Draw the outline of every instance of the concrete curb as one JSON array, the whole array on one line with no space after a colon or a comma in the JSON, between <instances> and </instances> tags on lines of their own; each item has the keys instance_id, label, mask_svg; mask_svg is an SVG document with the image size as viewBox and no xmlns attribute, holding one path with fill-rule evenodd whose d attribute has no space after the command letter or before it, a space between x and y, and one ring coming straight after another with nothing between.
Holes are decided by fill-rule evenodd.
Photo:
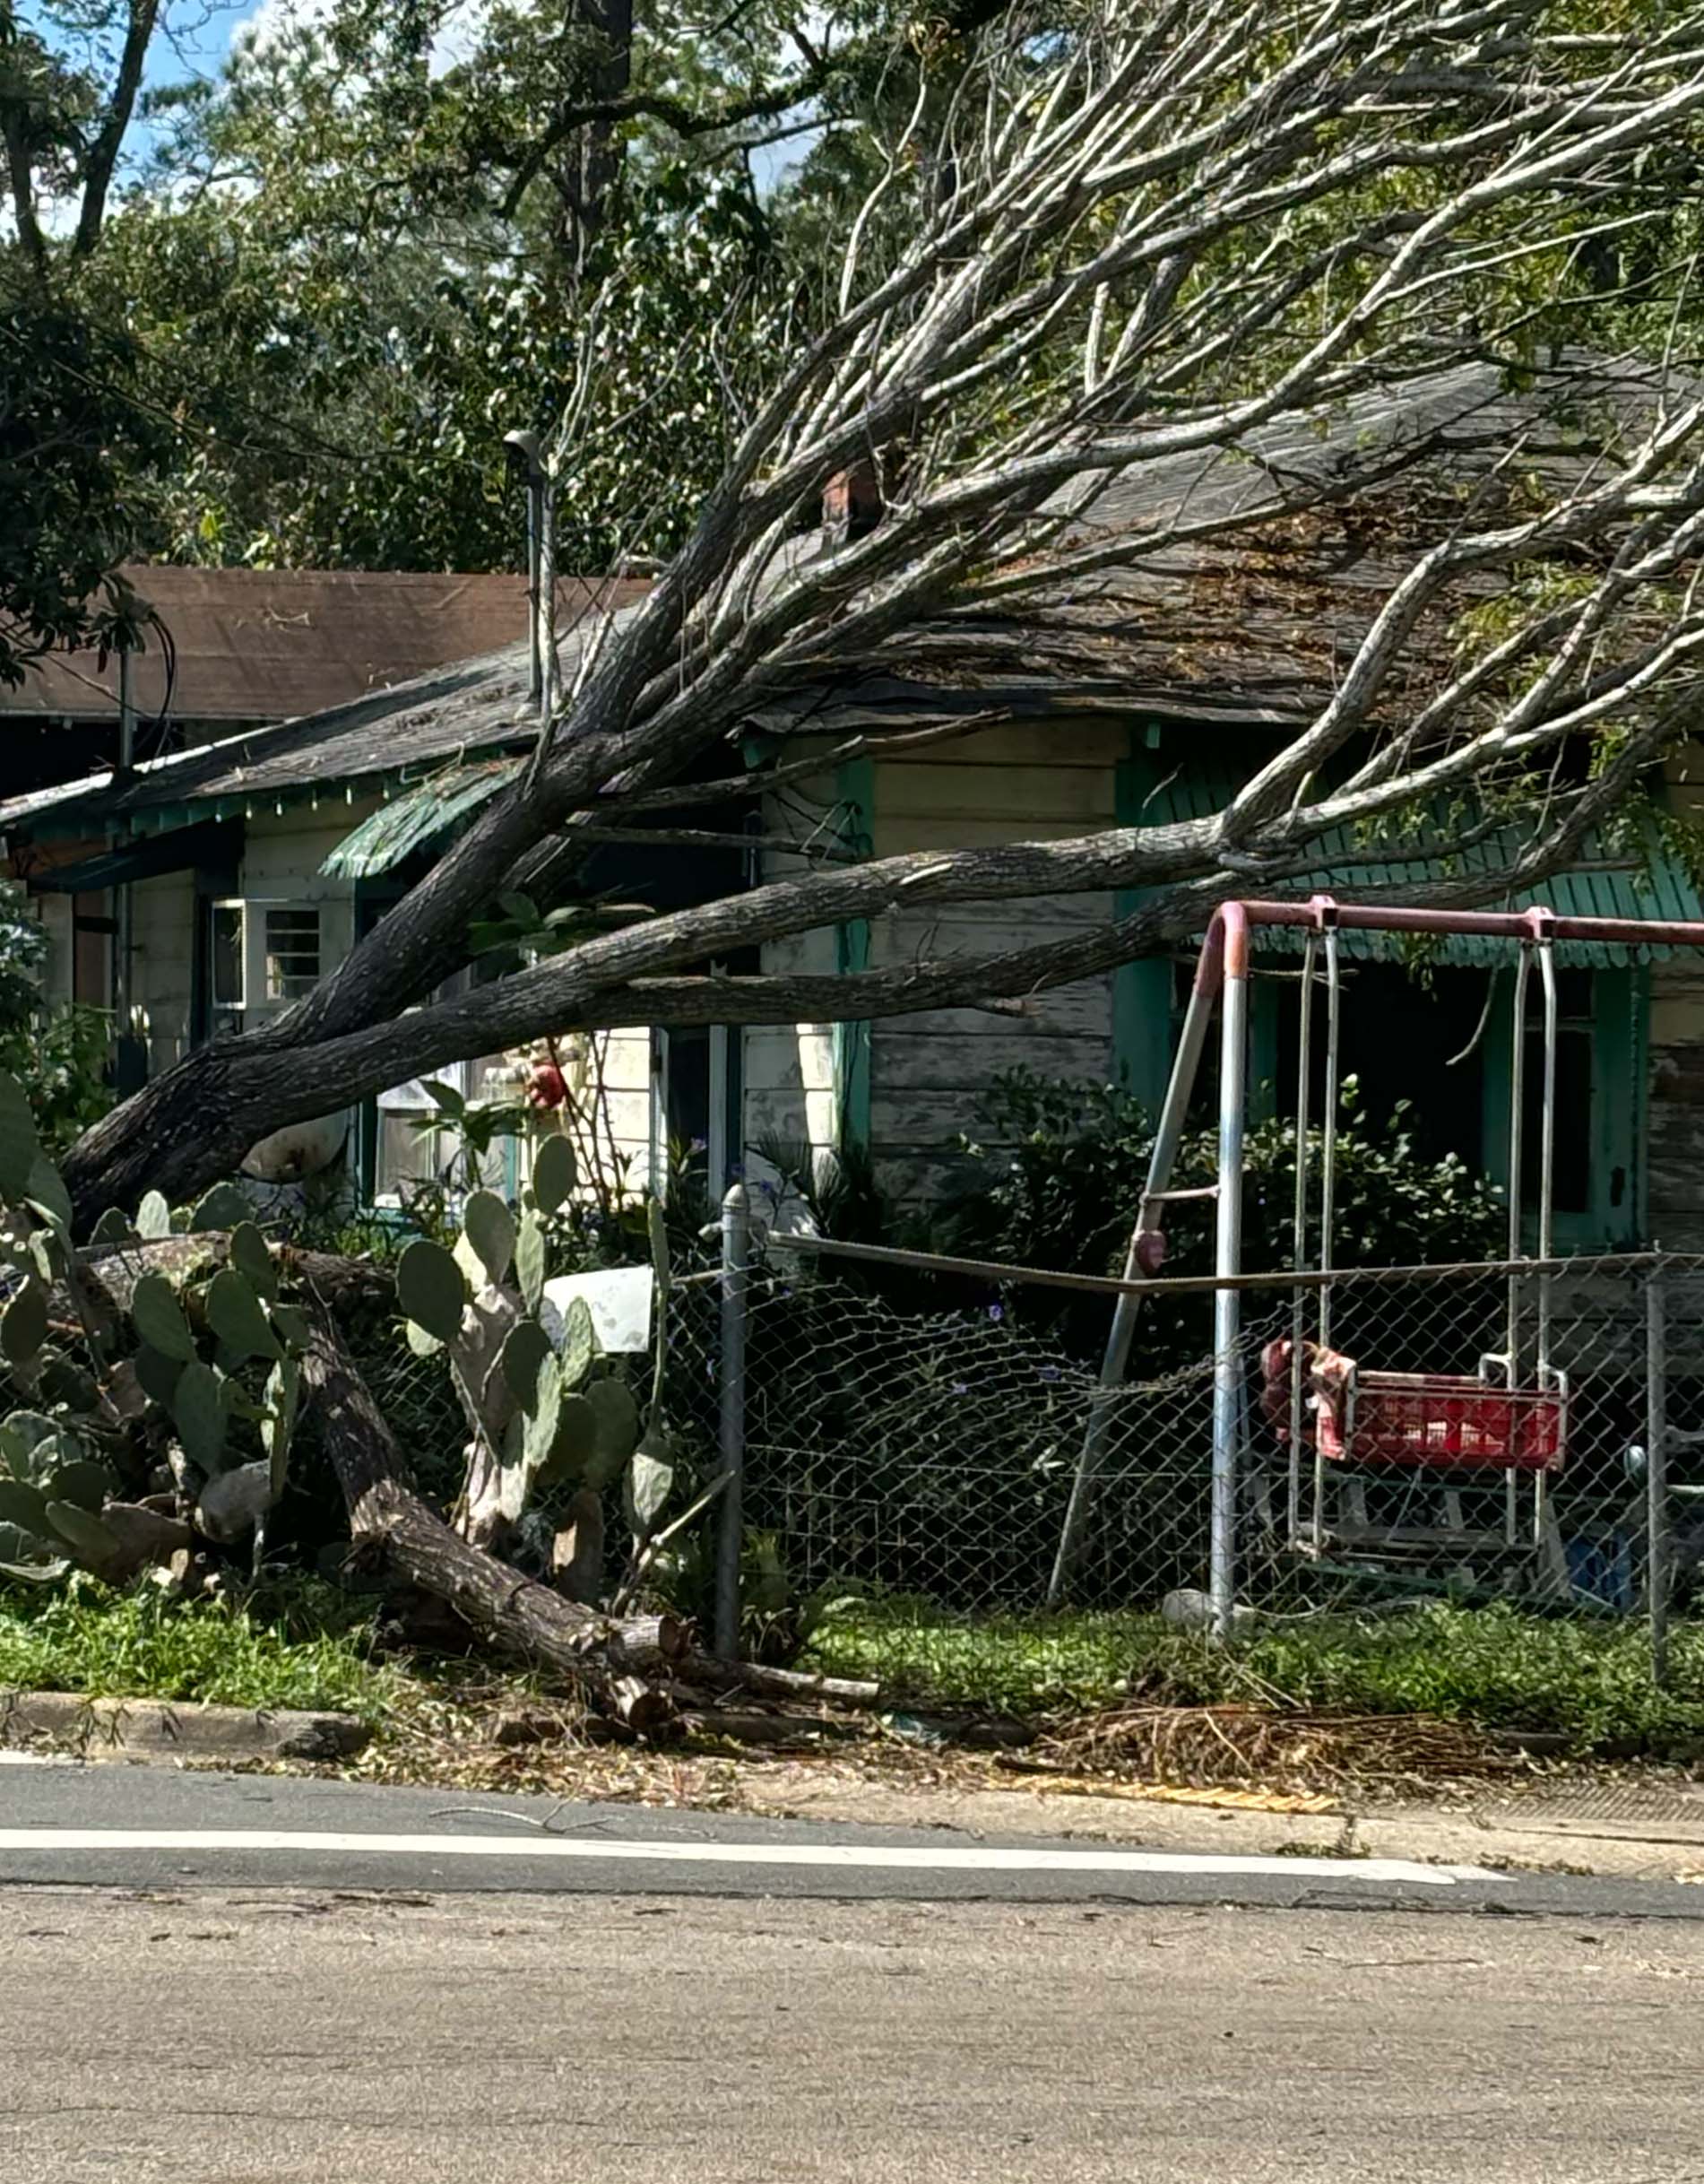
<instances>
[{"instance_id":1,"label":"concrete curb","mask_svg":"<svg viewBox=\"0 0 1704 2184\"><path fill-rule=\"evenodd\" d=\"M51 1747L87 1760L160 1763L202 1761L229 1764L281 1759L332 1761L350 1756L366 1746L371 1731L355 1718L336 1713L287 1710L272 1711L143 1699L93 1699L74 1694L0 1690L0 1747Z\"/></svg>"}]
</instances>

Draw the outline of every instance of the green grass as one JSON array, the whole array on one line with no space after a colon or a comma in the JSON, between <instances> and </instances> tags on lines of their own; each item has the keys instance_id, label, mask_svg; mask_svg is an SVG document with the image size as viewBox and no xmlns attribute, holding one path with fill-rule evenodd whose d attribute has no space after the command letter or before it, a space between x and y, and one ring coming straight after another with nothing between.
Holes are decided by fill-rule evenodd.
<instances>
[{"instance_id":1,"label":"green grass","mask_svg":"<svg viewBox=\"0 0 1704 2184\"><path fill-rule=\"evenodd\" d=\"M375 1719L395 1677L368 1660L366 1634L342 1597L327 1585L298 1584L263 1603L172 1602L152 1585L116 1592L83 1578L60 1589L0 1586L0 1687L77 1692L93 1697L149 1697L272 1708L327 1709Z\"/></svg>"},{"instance_id":2,"label":"green grass","mask_svg":"<svg viewBox=\"0 0 1704 2184\"><path fill-rule=\"evenodd\" d=\"M1016 1713L1103 1707L1134 1699L1187 1705L1240 1699L1347 1713L1423 1713L1490 1728L1560 1732L1579 1753L1659 1753L1704 1747L1704 1624L1680 1624L1673 1634L1669 1688L1653 1688L1645 1632L1638 1623L1535 1617L1504 1607L1470 1609L1439 1604L1381 1618L1324 1617L1274 1625L1222 1651L1164 1626L1155 1616L1111 1612L959 1616L913 1599L843 1602L817 1634L806 1663L833 1674L877 1677L888 1702L921 1706L991 1708Z\"/></svg>"}]
</instances>

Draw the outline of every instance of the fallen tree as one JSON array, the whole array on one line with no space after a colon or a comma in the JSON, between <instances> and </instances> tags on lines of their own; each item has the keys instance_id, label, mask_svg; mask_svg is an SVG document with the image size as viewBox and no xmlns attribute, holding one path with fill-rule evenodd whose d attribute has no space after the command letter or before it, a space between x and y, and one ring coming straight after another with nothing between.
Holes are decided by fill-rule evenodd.
<instances>
[{"instance_id":1,"label":"fallen tree","mask_svg":"<svg viewBox=\"0 0 1704 2184\"><path fill-rule=\"evenodd\" d=\"M417 1493L392 1429L375 1400L341 1328L363 1314L400 1330L396 1279L367 1261L266 1244L251 1225L172 1234L160 1204L143 1209L143 1227L73 1250L53 1173L36 1151L22 1093L0 1075L0 1183L10 1274L0 1286L0 1354L19 1404L0 1419L0 1571L49 1584L75 1564L117 1583L154 1564L183 1572L209 1548L231 1553L254 1536L256 1560L285 1484L298 1410L314 1417L342 1495L353 1552L389 1578L443 1602L497 1651L568 1678L592 1713L632 1733L657 1736L710 1694L732 1690L790 1701L869 1703L876 1687L704 1655L685 1620L668 1612L614 1613L527 1574L467 1531L502 1540L506 1473L481 1509L471 1489L460 1496L461 1530ZM437 1253L455 1277L456 1319L540 1330L541 1322L499 1287L508 1259L472 1296L447 1252ZM645 1423L650 1503L631 1568L637 1571L667 1497L660 1369ZM469 1481L503 1470L477 1404ZM536 1468L519 1429L503 1448L523 1498ZM615 1477L606 1471L588 1495L597 1506ZM256 1430L258 1460L239 1429L245 1419ZM562 1438L552 1409L549 1439Z\"/></svg>"},{"instance_id":2,"label":"fallen tree","mask_svg":"<svg viewBox=\"0 0 1704 2184\"><path fill-rule=\"evenodd\" d=\"M1587 363L1561 336L1612 326L1585 268L1665 219L1665 162L1684 169L1704 106L1704 10L1575 35L1568 10L1537 0L1479 10L1431 0L1304 0L1275 23L1230 0L1182 8L1090 0L1066 28L1014 7L980 29L960 78L924 86L850 236L834 305L752 413L688 542L636 611L584 626L530 755L464 836L310 996L264 1028L195 1051L87 1133L66 1172L82 1222L155 1184L179 1200L236 1167L257 1139L452 1061L583 1027L846 1020L1027 995L1171 944L1225 893L1305 875L1329 833L1338 870L1491 845L1483 870L1440 876L1440 900L1494 897L1564 866L1680 736L1695 699L1704 611L1691 579L1704 516L1703 409L1667 347ZM1259 715L1279 730L1271 756L1210 815L1059 841L828 864L612 932L593 914L551 932L560 951L447 1002L431 999L506 890L572 904L585 847L705 795L686 785L757 719L832 720L834 693L876 675L973 692L999 663L1055 665L1100 702L1131 702L1130 627L1190 602L1206 646L1251 610L1236 576L1255 566L1286 591L1275 634L1295 672ZM1108 888L1142 892L1131 915L1056 943L814 977L705 973L705 962L882 912ZM880 520L807 544L830 485L861 471ZM1690 269L1654 246L1634 287L1648 327L1682 300ZM1343 565L1354 565L1353 613L1322 611Z\"/></svg>"}]
</instances>

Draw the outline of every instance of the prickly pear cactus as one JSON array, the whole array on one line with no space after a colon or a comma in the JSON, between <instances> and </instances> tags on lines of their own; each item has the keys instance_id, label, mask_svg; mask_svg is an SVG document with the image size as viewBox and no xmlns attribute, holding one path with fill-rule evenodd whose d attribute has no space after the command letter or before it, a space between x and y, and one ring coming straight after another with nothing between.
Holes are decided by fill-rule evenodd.
<instances>
[{"instance_id":1,"label":"prickly pear cactus","mask_svg":"<svg viewBox=\"0 0 1704 2184\"><path fill-rule=\"evenodd\" d=\"M41 1155L26 1099L13 1079L0 1072L0 1374L13 1407L0 1421L0 1571L15 1577L50 1581L75 1564L102 1574L119 1573L139 1530L137 1513L160 1520L160 1509L121 1500L127 1481L142 1485L162 1460L176 1482L178 1510L198 1531L223 1545L262 1531L283 1489L298 1404L306 1323L279 1296L274 1261L239 1192L222 1185L195 1209L186 1230L230 1229L225 1251L197 1245L191 1232L174 1259L142 1272L128 1286L127 1312L91 1284L70 1242L70 1205L57 1174ZM175 1235L171 1213L156 1192L144 1200L134 1225L110 1210L95 1231L99 1244L163 1244Z\"/></svg>"},{"instance_id":2,"label":"prickly pear cactus","mask_svg":"<svg viewBox=\"0 0 1704 2184\"><path fill-rule=\"evenodd\" d=\"M543 1297L547 1263L546 1222L566 1200L576 1182L572 1150L565 1137L544 1139L517 1216L491 1192L475 1191L463 1205L462 1230L452 1247L422 1239L407 1247L397 1268L397 1293L411 1347L420 1355L445 1351L472 1436L457 1521L470 1540L501 1550L514 1536L540 1491L562 1488L571 1499L575 1543L557 1558L583 1573L601 1564L601 1494L624 1478L630 1521L641 1538L653 1526L673 1484L673 1452L661 1425L665 1315L659 1310L650 1425L642 1434L639 1407L627 1385L602 1362L590 1311L575 1298L558 1322ZM669 1263L659 1216L653 1234L660 1294L666 1297Z\"/></svg>"}]
</instances>

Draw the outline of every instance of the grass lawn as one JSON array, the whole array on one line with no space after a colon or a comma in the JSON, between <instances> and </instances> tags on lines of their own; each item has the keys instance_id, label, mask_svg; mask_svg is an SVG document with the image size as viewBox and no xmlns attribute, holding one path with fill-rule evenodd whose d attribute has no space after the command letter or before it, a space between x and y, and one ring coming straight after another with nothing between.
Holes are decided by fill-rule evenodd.
<instances>
[{"instance_id":1,"label":"grass lawn","mask_svg":"<svg viewBox=\"0 0 1704 2184\"><path fill-rule=\"evenodd\" d=\"M373 1720L382 1712L398 1673L370 1660L366 1626L334 1588L296 1582L269 1603L173 1602L151 1585L117 1593L85 1577L57 1589L0 1585L0 1687L71 1691L94 1697L148 1697L259 1707L334 1710Z\"/></svg>"},{"instance_id":2,"label":"grass lawn","mask_svg":"<svg viewBox=\"0 0 1704 2184\"><path fill-rule=\"evenodd\" d=\"M1578 1752L1704 1752L1704 1624L1679 1625L1673 1634L1669 1689L1652 1687L1645 1630L1639 1623L1531 1617L1501 1607L1469 1609L1438 1604L1381 1618L1317 1617L1271 1626L1223 1651L1165 1626L1155 1616L1120 1612L958 1616L920 1600L843 1602L818 1631L805 1664L833 1674L877 1677L887 1702L939 1707L989 1707L1016 1714L1098 1708L1137 1701L1190 1706L1228 1700L1351 1713L1422 1713L1483 1727L1561 1732Z\"/></svg>"},{"instance_id":3,"label":"grass lawn","mask_svg":"<svg viewBox=\"0 0 1704 2184\"><path fill-rule=\"evenodd\" d=\"M1509 1608L1428 1605L1400 1615L1362 1618L1319 1616L1271 1625L1222 1651L1134 1611L963 1616L915 1599L845 1599L830 1613L800 1665L878 1681L884 1706L1057 1717L1143 1702L1185 1706L1235 1700L1283 1711L1429 1716L1489 1728L1561 1732L1578 1754L1704 1755L1704 1622L1679 1625L1673 1635L1669 1688L1652 1687L1644 1630L1638 1623L1531 1617ZM238 1601L171 1602L151 1585L117 1593L81 1577L58 1590L0 1585L0 1686L347 1712L374 1722L411 1699L433 1698L446 1662L406 1666L373 1658L369 1609L325 1583L297 1579Z\"/></svg>"}]
</instances>

